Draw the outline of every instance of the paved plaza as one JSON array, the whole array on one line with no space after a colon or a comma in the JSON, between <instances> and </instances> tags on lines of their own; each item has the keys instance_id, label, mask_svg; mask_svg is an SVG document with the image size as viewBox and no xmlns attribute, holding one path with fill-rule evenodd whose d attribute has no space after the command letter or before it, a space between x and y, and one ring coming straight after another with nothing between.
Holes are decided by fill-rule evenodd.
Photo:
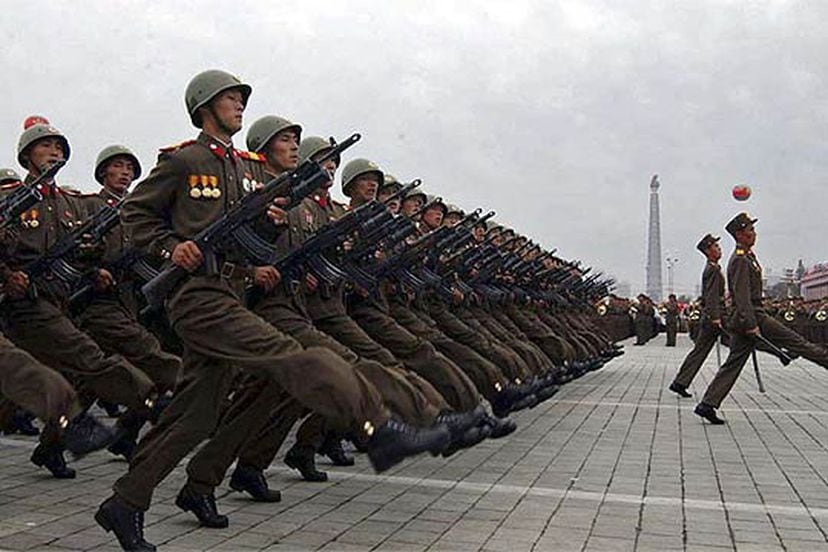
<instances>
[{"instance_id":1,"label":"paved plaza","mask_svg":"<svg viewBox=\"0 0 828 552\"><path fill-rule=\"evenodd\" d=\"M625 354L600 370L565 386L553 400L515 417L520 429L509 438L488 442L447 459L417 458L381 475L373 474L364 456L358 456L356 468L331 468L329 483L305 483L279 462L269 472L270 485L283 491L281 504L257 504L222 486L217 496L220 510L230 516L229 529L199 529L193 517L178 510L172 502L186 475L180 466L158 491L147 517L147 538L162 550L362 550L405 551L436 550L521 552L526 551L668 551L828 551L828 372L801 359L786 368L770 357L759 355L767 394L759 394L750 364L721 410L729 424L715 427L704 424L692 412L695 400L675 398L666 388L690 343L681 335L677 349L666 349L661 336L646 346L634 348L628 340ZM126 465L105 453L95 454L74 465L80 469L76 481L53 480L27 461L35 440L12 436L0 438L0 550L119 550L114 539L95 526L92 515ZM716 369L713 354L691 389L698 398Z\"/></svg>"}]
</instances>

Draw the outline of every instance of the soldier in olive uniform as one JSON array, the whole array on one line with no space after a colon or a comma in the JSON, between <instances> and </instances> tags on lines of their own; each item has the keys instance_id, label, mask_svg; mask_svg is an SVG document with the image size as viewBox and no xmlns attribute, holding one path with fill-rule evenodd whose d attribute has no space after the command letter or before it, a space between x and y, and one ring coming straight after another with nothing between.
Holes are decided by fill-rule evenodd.
<instances>
[{"instance_id":1,"label":"soldier in olive uniform","mask_svg":"<svg viewBox=\"0 0 828 552\"><path fill-rule=\"evenodd\" d=\"M156 395L152 381L122 357L107 354L86 334L79 330L67 315L67 287L51 273L31 283L25 267L39 258L60 239L84 221L86 210L80 197L59 186L53 180L42 185L40 189L43 199L21 215L20 231L8 235L7 263L9 267L5 280L5 300L2 306L2 315L8 337L17 345L45 364L56 369L94 395L109 401L126 405L138 412L147 413ZM18 146L18 162L28 170L27 182L33 181L47 165L70 157L69 141L54 127L44 124L34 124L22 133ZM50 470L55 477L69 477L59 445L42 441L31 456L33 462ZM111 283L111 274L102 269L94 272L97 285ZM84 259L68 259L82 263Z\"/></svg>"},{"instance_id":2,"label":"soldier in olive uniform","mask_svg":"<svg viewBox=\"0 0 828 552\"><path fill-rule=\"evenodd\" d=\"M668 296L668 301L665 306L665 322L666 344L667 347L675 347L679 322L679 308L676 297L673 293Z\"/></svg>"},{"instance_id":3,"label":"soldier in olive uniform","mask_svg":"<svg viewBox=\"0 0 828 552\"><path fill-rule=\"evenodd\" d=\"M232 136L240 130L251 87L225 71L209 70L194 77L186 88L185 101L192 123L203 131L196 140L162 152L150 176L139 184L124 205L121 215L125 230L135 246L162 257L192 273L168 296L166 306L172 325L184 344L183 369L173 399L156 424L142 439L131 460L129 472L114 483L115 494L101 505L94 518L106 531L114 530L123 548L130 550L156 550L143 536L143 516L151 501L153 490L193 448L213 433L219 420L219 405L224 401L237 370L267 377L308 408L313 408L330 422L366 438L369 457L377 469L384 470L407 456L428 450L440 451L449 440L447 429L417 430L391 419L376 389L365 378L334 353L322 348L304 348L244 307L242 300L246 278L275 285L280 277L273 267L251 268L239 249L204 252L194 240L198 233L231 209L245 195L244 179L263 181L263 169L257 176L232 144ZM216 520L215 496L185 485L175 502L180 508ZM275 203L268 209L267 218L280 224L286 215ZM205 253L215 254L219 273L211 273L203 261ZM262 226L270 224L262 215Z\"/></svg>"},{"instance_id":4,"label":"soldier in olive uniform","mask_svg":"<svg viewBox=\"0 0 828 552\"><path fill-rule=\"evenodd\" d=\"M732 331L729 356L710 383L702 400L695 408L695 413L714 424L723 424L724 420L717 416L716 410L731 389L756 345L755 335L761 335L775 345L786 349L828 369L828 350L810 342L765 312L762 299L762 270L752 249L756 240L755 224L758 220L752 218L746 213L739 213L727 224L726 229L736 241L736 248L728 264L727 285L734 304L728 327Z\"/></svg>"},{"instance_id":5,"label":"soldier in olive uniform","mask_svg":"<svg viewBox=\"0 0 828 552\"><path fill-rule=\"evenodd\" d=\"M116 271L112 264L122 256L129 245L119 225L106 236L106 249L102 253L99 263L113 274L114 282L105 288L93 288L90 299L80 307L76 319L80 328L93 338L107 354L120 354L152 380L159 394L172 393L181 364L179 357L161 350L161 346L155 336L138 323L136 302L131 285L131 276L126 270ZM141 167L137 158L128 148L118 145L105 147L99 154L95 166L94 177L102 187L100 193L84 197L90 216L106 206L114 207L125 197L132 182L141 176ZM120 454L129 459L134 449L139 432L146 419L131 410L118 419L119 440L108 449L115 454Z\"/></svg>"},{"instance_id":6,"label":"soldier in olive uniform","mask_svg":"<svg viewBox=\"0 0 828 552\"><path fill-rule=\"evenodd\" d=\"M719 264L722 254L718 236L707 234L698 243L696 247L706 257L707 261L702 276L702 288L700 329L693 348L683 362L674 380L669 386L669 390L684 398L692 396L687 389L718 339L722 331L722 317L724 306L725 279Z\"/></svg>"},{"instance_id":7,"label":"soldier in olive uniform","mask_svg":"<svg viewBox=\"0 0 828 552\"><path fill-rule=\"evenodd\" d=\"M421 427L453 421L455 416L446 413L442 415L420 395L418 390L379 363L359 357L346 347L314 327L306 310L304 288L316 288L319 284L310 273L297 276L305 281L290 282L287 275L282 285L266 286L252 307L255 313L306 348L321 347L332 351L346 361L375 386L391 411L405 421ZM263 415L246 406L241 410L232 406L222 420L220 433L227 431L237 438L244 438L238 466L231 479L231 486L239 490L246 490L259 500L272 495L261 492L262 472L267 467L294 423L314 410L300 404L285 393L275 394L266 390L266 385L251 381L244 391L235 393L234 403L242 405L271 403L271 408L280 407ZM266 116L253 123L247 135L248 146L254 153L264 157L265 171L272 177L297 167L300 126L278 116ZM214 439L198 452L188 466L189 485L200 488L213 488L218 485L235 457L231 453L235 447L228 447L225 439ZM298 431L299 444L288 452L285 462L300 471L306 480L325 481L328 475L317 470L314 463L315 451L323 445L325 430L321 416L315 415L307 418ZM276 251L283 254L302 245L312 229L312 220L308 219L311 198L307 198L287 214L287 224L274 240ZM247 427L249 435L233 431L234 427ZM245 461L252 456L259 459L256 463ZM248 481L258 481L257 485L244 485Z\"/></svg>"}]
</instances>

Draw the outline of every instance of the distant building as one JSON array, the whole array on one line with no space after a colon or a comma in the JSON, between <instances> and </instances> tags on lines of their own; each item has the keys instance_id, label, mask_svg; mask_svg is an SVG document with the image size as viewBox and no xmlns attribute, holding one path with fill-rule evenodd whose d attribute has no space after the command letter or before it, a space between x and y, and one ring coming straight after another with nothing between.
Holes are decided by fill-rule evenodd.
<instances>
[{"instance_id":1,"label":"distant building","mask_svg":"<svg viewBox=\"0 0 828 552\"><path fill-rule=\"evenodd\" d=\"M661 301L662 295L662 257L660 233L659 189L660 185L657 175L654 175L650 183L650 192L648 238L647 266L646 267L646 292L649 297L657 302Z\"/></svg>"},{"instance_id":2,"label":"distant building","mask_svg":"<svg viewBox=\"0 0 828 552\"><path fill-rule=\"evenodd\" d=\"M816 265L804 271L801 281L801 292L805 300L820 299L828 296L828 262L824 262Z\"/></svg>"}]
</instances>

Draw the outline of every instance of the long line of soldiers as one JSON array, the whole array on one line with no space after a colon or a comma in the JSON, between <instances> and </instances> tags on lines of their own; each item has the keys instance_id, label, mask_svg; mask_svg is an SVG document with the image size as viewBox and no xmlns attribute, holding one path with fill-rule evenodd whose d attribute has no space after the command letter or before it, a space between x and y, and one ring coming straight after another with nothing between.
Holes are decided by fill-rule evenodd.
<instances>
[{"instance_id":1,"label":"long line of soldiers","mask_svg":"<svg viewBox=\"0 0 828 552\"><path fill-rule=\"evenodd\" d=\"M516 427L507 414L551 398L563 383L602 366L622 351L595 323L592 304L607 293L611 283L553 255L478 211L467 213L394 178L366 159L354 159L342 169L341 183L350 205L337 204L328 194L343 153L359 136L340 143L318 137L301 138L302 126L279 116L258 119L246 133L248 152L234 148L231 137L239 131L252 88L224 71L208 70L192 78L184 99L198 138L161 150L155 169L128 194L143 168L134 153L122 146L110 146L100 153L93 173L103 190L87 197L56 185L54 175L71 154L68 139L45 121L29 126L19 139L18 160L28 173L22 181L11 172L2 171L3 281L0 387L5 400L31 412L46 424L31 460L60 478L75 477L62 456L66 449L78 456L106 447L129 460L129 470L113 485L114 494L99 507L94 519L107 531L114 531L124 550L156 550L143 536L144 516L156 487L187 454L206 441L186 465L188 478L175 503L208 527L226 527L229 519L217 510L214 491L235 461L230 487L263 502L279 501L280 493L268 487L264 474L292 427L302 421L285 461L312 482L328 478L315 464L315 454L326 454L336 466L354 463L341 445L344 437L358 445L378 472L420 452L446 456L487 439L507 436ZM84 412L95 399L127 407L113 429ZM138 441L140 429L149 421L153 425Z\"/></svg>"}]
</instances>

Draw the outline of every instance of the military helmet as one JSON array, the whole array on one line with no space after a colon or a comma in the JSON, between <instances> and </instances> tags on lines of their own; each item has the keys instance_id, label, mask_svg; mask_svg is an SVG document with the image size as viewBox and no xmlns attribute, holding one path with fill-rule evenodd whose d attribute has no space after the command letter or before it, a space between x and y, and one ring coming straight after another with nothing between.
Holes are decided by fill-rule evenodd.
<instances>
[{"instance_id":1,"label":"military helmet","mask_svg":"<svg viewBox=\"0 0 828 552\"><path fill-rule=\"evenodd\" d=\"M429 194L425 197L427 198L425 203L426 209L430 209L436 207L442 210L444 217L447 213L448 209L447 205L443 202L441 198L437 196Z\"/></svg>"},{"instance_id":2,"label":"military helmet","mask_svg":"<svg viewBox=\"0 0 828 552\"><path fill-rule=\"evenodd\" d=\"M403 185L399 181L397 178L390 174L384 174L384 180L380 187L380 191L390 191L392 194L397 192L402 189Z\"/></svg>"},{"instance_id":3,"label":"military helmet","mask_svg":"<svg viewBox=\"0 0 828 552\"><path fill-rule=\"evenodd\" d=\"M428 197L425 192L421 191L417 188L411 190L403 196L402 201L412 198L419 197L423 205L427 203Z\"/></svg>"},{"instance_id":4,"label":"military helmet","mask_svg":"<svg viewBox=\"0 0 828 552\"><path fill-rule=\"evenodd\" d=\"M95 165L94 176L98 183L103 184L103 170L108 162L114 158L120 156L128 157L133 162L134 168L134 181L140 177L142 170L140 163L136 155L128 148L122 145L109 145L99 152Z\"/></svg>"},{"instance_id":5,"label":"military helmet","mask_svg":"<svg viewBox=\"0 0 828 552\"><path fill-rule=\"evenodd\" d=\"M461 208L458 206L454 204L447 204L447 210L446 215L454 214L459 216L461 217L465 216L465 211Z\"/></svg>"},{"instance_id":6,"label":"military helmet","mask_svg":"<svg viewBox=\"0 0 828 552\"><path fill-rule=\"evenodd\" d=\"M266 148L269 141L277 134L282 131L291 129L295 131L297 135L297 139L301 138L302 127L298 124L281 117L273 115L269 115L260 118L253 123L247 133L246 143L249 150L255 152L261 152Z\"/></svg>"},{"instance_id":7,"label":"military helmet","mask_svg":"<svg viewBox=\"0 0 828 552\"><path fill-rule=\"evenodd\" d=\"M492 233L497 231L498 232L502 230L503 226L493 220L490 220L486 221L487 230L487 234Z\"/></svg>"},{"instance_id":8,"label":"military helmet","mask_svg":"<svg viewBox=\"0 0 828 552\"><path fill-rule=\"evenodd\" d=\"M245 106L253 90L250 86L242 82L239 78L221 70L207 70L193 77L188 84L185 94L185 103L193 125L202 128L202 120L198 112L199 108L205 106L221 92L232 89L239 89L243 97L243 102Z\"/></svg>"},{"instance_id":9,"label":"military helmet","mask_svg":"<svg viewBox=\"0 0 828 552\"><path fill-rule=\"evenodd\" d=\"M0 168L0 185L12 182L22 181L22 179L17 172L10 168Z\"/></svg>"},{"instance_id":10,"label":"military helmet","mask_svg":"<svg viewBox=\"0 0 828 552\"><path fill-rule=\"evenodd\" d=\"M350 197L350 186L358 177L366 174L373 173L379 176L379 183L384 182L384 173L377 164L369 160L362 158L357 158L347 163L343 169L342 174L342 190L343 194Z\"/></svg>"},{"instance_id":11,"label":"military helmet","mask_svg":"<svg viewBox=\"0 0 828 552\"><path fill-rule=\"evenodd\" d=\"M26 165L26 155L30 147L37 141L44 138L54 137L59 138L62 143L64 151L64 159L68 160L70 156L70 149L68 141L64 135L56 128L48 124L34 124L25 130L20 136L17 149L17 159L21 166L28 169Z\"/></svg>"},{"instance_id":12,"label":"military helmet","mask_svg":"<svg viewBox=\"0 0 828 552\"><path fill-rule=\"evenodd\" d=\"M335 143L332 139L326 139L319 136L311 136L301 140L299 147L299 154L300 162L303 162L308 159L327 150L332 148ZM338 166L340 162L338 155L335 159Z\"/></svg>"}]
</instances>

